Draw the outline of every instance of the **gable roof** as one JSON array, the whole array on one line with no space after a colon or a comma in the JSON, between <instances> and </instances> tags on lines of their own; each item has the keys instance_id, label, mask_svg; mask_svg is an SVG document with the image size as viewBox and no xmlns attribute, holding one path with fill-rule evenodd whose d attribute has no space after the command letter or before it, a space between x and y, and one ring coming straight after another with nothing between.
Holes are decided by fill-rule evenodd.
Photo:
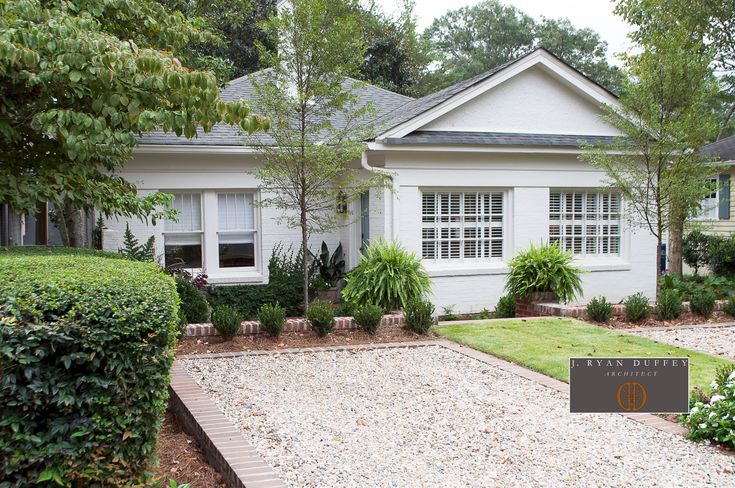
<instances>
[{"instance_id":1,"label":"gable roof","mask_svg":"<svg viewBox=\"0 0 735 488\"><path fill-rule=\"evenodd\" d=\"M431 131L415 131L403 137L391 138L386 138L385 143L391 145L475 145L502 146L529 146L552 147L577 147L584 144L593 145L599 143L611 144L617 139L613 136L557 134L512 133L502 132L483 132L449 131L429 130Z\"/></svg>"},{"instance_id":2,"label":"gable roof","mask_svg":"<svg viewBox=\"0 0 735 488\"><path fill-rule=\"evenodd\" d=\"M701 152L707 154L711 154L719 156L720 160L725 161L735 161L735 135L728 137L707 145L702 148Z\"/></svg>"},{"instance_id":3,"label":"gable roof","mask_svg":"<svg viewBox=\"0 0 735 488\"><path fill-rule=\"evenodd\" d=\"M139 143L145 145L177 145L200 146L246 146L248 142L268 145L274 144L274 140L265 133L259 133L255 136L246 134L238 127L225 124L216 124L211 131L206 133L199 128L196 138L190 139L160 130L142 134L138 139ZM382 88L349 78L345 78L343 85L344 89L353 91L358 96L358 107L371 102L375 112L373 118L379 118L411 102L413 98L389 91ZM230 81L219 93L223 101L232 101L243 99L248 102L253 113L259 113L253 78L261 75L268 70L263 70ZM345 127L346 120L338 113L332 120L333 125L337 128Z\"/></svg>"}]
</instances>

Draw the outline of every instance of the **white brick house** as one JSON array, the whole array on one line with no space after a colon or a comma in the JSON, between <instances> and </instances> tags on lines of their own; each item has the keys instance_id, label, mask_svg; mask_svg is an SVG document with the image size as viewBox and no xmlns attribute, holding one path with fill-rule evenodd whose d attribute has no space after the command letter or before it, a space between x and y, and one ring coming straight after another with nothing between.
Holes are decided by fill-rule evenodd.
<instances>
[{"instance_id":1,"label":"white brick house","mask_svg":"<svg viewBox=\"0 0 735 488\"><path fill-rule=\"evenodd\" d=\"M312 237L313 249L325 240L331 249L341 241L347 254L348 267L355 266L363 240L383 237L400 241L405 247L421 256L434 281L433 300L438 307L452 305L460 313L493 308L502 293L509 258L532 243L555 241L576 253L583 269L585 298L602 294L614 302L638 290L652 298L655 288L655 239L643 230L632 228L622 216L624 202L615 194L600 189L605 175L579 159L581 140L595 142L618 134L600 118L603 104L616 105L617 98L546 51L537 50L519 59L426 97L416 100L367 85L358 95L372 101L378 113L379 136L367 142L362 160L353 163L364 171L380 168L392 172L394 192L372 191L353 206L351 223L329 235ZM160 133L147 134L121 175L137 183L143 192L164 191L176 195L175 206L183 212L180 223L162 222L152 226L130 221L131 228L139 237L156 236L157 254L186 256L194 267L205 267L212 283L267 283L267 262L277 242L299 244L299 231L277 223L278 211L251 205L259 197L258 182L250 172L259 165L257 151L243 143L244 138L230 127L219 127L191 141ZM105 223L104 247L117 251L126 222L113 219ZM223 91L223 99L252 98L252 87L247 76L231 82Z\"/></svg>"}]
</instances>

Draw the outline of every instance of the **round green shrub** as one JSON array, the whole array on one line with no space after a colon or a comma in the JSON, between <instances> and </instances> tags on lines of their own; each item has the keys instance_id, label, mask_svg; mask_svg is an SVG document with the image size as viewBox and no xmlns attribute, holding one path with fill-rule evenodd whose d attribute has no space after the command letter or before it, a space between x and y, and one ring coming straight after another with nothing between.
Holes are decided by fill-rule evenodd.
<instances>
[{"instance_id":1,"label":"round green shrub","mask_svg":"<svg viewBox=\"0 0 735 488\"><path fill-rule=\"evenodd\" d=\"M706 318L711 316L715 307L716 298L713 292L700 292L692 295L690 305L692 312Z\"/></svg>"},{"instance_id":2,"label":"round green shrub","mask_svg":"<svg viewBox=\"0 0 735 488\"><path fill-rule=\"evenodd\" d=\"M730 297L724 305L723 310L726 314L732 317L735 317L735 297Z\"/></svg>"},{"instance_id":3,"label":"round green shrub","mask_svg":"<svg viewBox=\"0 0 735 488\"><path fill-rule=\"evenodd\" d=\"M311 328L319 337L323 337L333 330L335 322L334 318L334 314L331 303L320 300L315 300L309 307L307 311L307 318Z\"/></svg>"},{"instance_id":4,"label":"round green shrub","mask_svg":"<svg viewBox=\"0 0 735 488\"><path fill-rule=\"evenodd\" d=\"M505 295L498 300L494 314L494 318L514 318L516 314L515 303L515 298L511 295Z\"/></svg>"},{"instance_id":5,"label":"round green shrub","mask_svg":"<svg viewBox=\"0 0 735 488\"><path fill-rule=\"evenodd\" d=\"M226 341L230 340L237 335L240 330L242 321L242 317L237 309L228 305L219 305L214 310L211 317L213 325L218 332Z\"/></svg>"},{"instance_id":6,"label":"round green shrub","mask_svg":"<svg viewBox=\"0 0 735 488\"><path fill-rule=\"evenodd\" d=\"M639 292L626 298L624 302L625 310L625 319L629 322L640 322L649 318L651 311L648 298Z\"/></svg>"},{"instance_id":7,"label":"round green shrub","mask_svg":"<svg viewBox=\"0 0 735 488\"><path fill-rule=\"evenodd\" d=\"M65 486L142 485L148 481L161 419L167 408L169 377L177 334L178 297L174 280L160 271L156 265L67 250L32 253L3 250L0 254L0 345L0 478L10 486L35 486L39 479L54 480L55 484Z\"/></svg>"},{"instance_id":8,"label":"round green shrub","mask_svg":"<svg viewBox=\"0 0 735 488\"><path fill-rule=\"evenodd\" d=\"M175 277L177 290L180 300L180 307L181 321L186 324L192 324L207 323L210 321L211 309L203 293L186 277Z\"/></svg>"},{"instance_id":9,"label":"round green shrub","mask_svg":"<svg viewBox=\"0 0 735 488\"><path fill-rule=\"evenodd\" d=\"M684 308L680 294L674 289L660 291L658 296L656 306L656 314L660 320L672 320L677 318L684 312Z\"/></svg>"},{"instance_id":10,"label":"round green shrub","mask_svg":"<svg viewBox=\"0 0 735 488\"><path fill-rule=\"evenodd\" d=\"M423 266L420 258L414 253L410 253L397 243L378 240L369 244L361 256L358 266L348 274L346 284L342 292L343 300L356 306L371 304L378 305L384 310L388 311L400 309L411 299L422 297L431 290L431 281Z\"/></svg>"},{"instance_id":11,"label":"round green shrub","mask_svg":"<svg viewBox=\"0 0 735 488\"><path fill-rule=\"evenodd\" d=\"M505 288L509 294L517 298L521 298L537 292L553 292L560 301L565 303L575 299L583 294L580 275L582 271L573 265L573 253L562 250L557 244L544 244L538 247L531 245L529 249L515 256L508 264L510 271L506 281Z\"/></svg>"},{"instance_id":12,"label":"round green shrub","mask_svg":"<svg viewBox=\"0 0 735 488\"><path fill-rule=\"evenodd\" d=\"M408 301L404 308L405 328L419 334L425 334L432 327L434 319L433 316L435 309L432 303L425 299L419 298L415 298Z\"/></svg>"},{"instance_id":13,"label":"round green shrub","mask_svg":"<svg viewBox=\"0 0 735 488\"><path fill-rule=\"evenodd\" d=\"M281 333L284 327L286 320L286 310L277 303L275 304L263 304L260 308L258 314L258 319L260 323L260 328L272 337L278 337Z\"/></svg>"},{"instance_id":14,"label":"round green shrub","mask_svg":"<svg viewBox=\"0 0 735 488\"><path fill-rule=\"evenodd\" d=\"M586 309L588 317L595 322L604 323L608 322L612 316L613 312L613 304L609 303L604 296L592 298L588 303Z\"/></svg>"},{"instance_id":15,"label":"round green shrub","mask_svg":"<svg viewBox=\"0 0 735 488\"><path fill-rule=\"evenodd\" d=\"M354 319L362 330L372 335L376 332L382 319L383 312L380 306L369 304L357 308L354 312Z\"/></svg>"}]
</instances>

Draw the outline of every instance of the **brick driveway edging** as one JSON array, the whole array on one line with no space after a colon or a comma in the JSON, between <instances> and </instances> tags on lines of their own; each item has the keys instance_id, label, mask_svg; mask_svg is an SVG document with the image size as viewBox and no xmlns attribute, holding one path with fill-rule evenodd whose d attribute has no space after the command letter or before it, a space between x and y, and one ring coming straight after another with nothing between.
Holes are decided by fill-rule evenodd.
<instances>
[{"instance_id":1,"label":"brick driveway edging","mask_svg":"<svg viewBox=\"0 0 735 488\"><path fill-rule=\"evenodd\" d=\"M237 488L283 488L287 486L242 435L238 428L227 419L214 402L185 370L179 359L211 359L249 356L291 354L333 351L354 351L396 348L414 348L432 346L440 346L563 393L569 394L569 384L483 352L445 339L421 341L347 345L270 350L196 354L182 356L175 361L171 371L170 406L184 429L197 440L207 460L223 477L229 486ZM686 429L682 426L652 414L644 413L619 413L624 416L643 424L671 434L686 435Z\"/></svg>"}]
</instances>

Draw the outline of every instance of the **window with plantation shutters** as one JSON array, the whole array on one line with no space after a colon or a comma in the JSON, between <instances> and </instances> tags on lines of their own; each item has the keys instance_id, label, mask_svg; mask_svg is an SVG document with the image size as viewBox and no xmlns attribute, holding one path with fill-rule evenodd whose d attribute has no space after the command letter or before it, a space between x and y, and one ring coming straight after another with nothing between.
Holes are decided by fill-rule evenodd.
<instances>
[{"instance_id":1,"label":"window with plantation shutters","mask_svg":"<svg viewBox=\"0 0 735 488\"><path fill-rule=\"evenodd\" d=\"M174 193L174 199L171 206L178 211L176 220L167 219L164 223L164 235L165 265L169 267L202 268L202 214L201 193Z\"/></svg>"},{"instance_id":2,"label":"window with plantation shutters","mask_svg":"<svg viewBox=\"0 0 735 488\"><path fill-rule=\"evenodd\" d=\"M561 248L579 255L619 255L621 243L621 198L619 194L614 192L593 192L551 191L550 196L550 215L549 238L550 242L559 244Z\"/></svg>"},{"instance_id":3,"label":"window with plantation shutters","mask_svg":"<svg viewBox=\"0 0 735 488\"><path fill-rule=\"evenodd\" d=\"M254 205L254 194L243 192L232 192L217 194L218 208L218 228L219 268L250 267L255 266L255 237L256 231Z\"/></svg>"},{"instance_id":4,"label":"window with plantation shutters","mask_svg":"<svg viewBox=\"0 0 735 488\"><path fill-rule=\"evenodd\" d=\"M424 259L436 261L499 261L503 258L504 218L504 192L450 191L422 192L422 255Z\"/></svg>"}]
</instances>

